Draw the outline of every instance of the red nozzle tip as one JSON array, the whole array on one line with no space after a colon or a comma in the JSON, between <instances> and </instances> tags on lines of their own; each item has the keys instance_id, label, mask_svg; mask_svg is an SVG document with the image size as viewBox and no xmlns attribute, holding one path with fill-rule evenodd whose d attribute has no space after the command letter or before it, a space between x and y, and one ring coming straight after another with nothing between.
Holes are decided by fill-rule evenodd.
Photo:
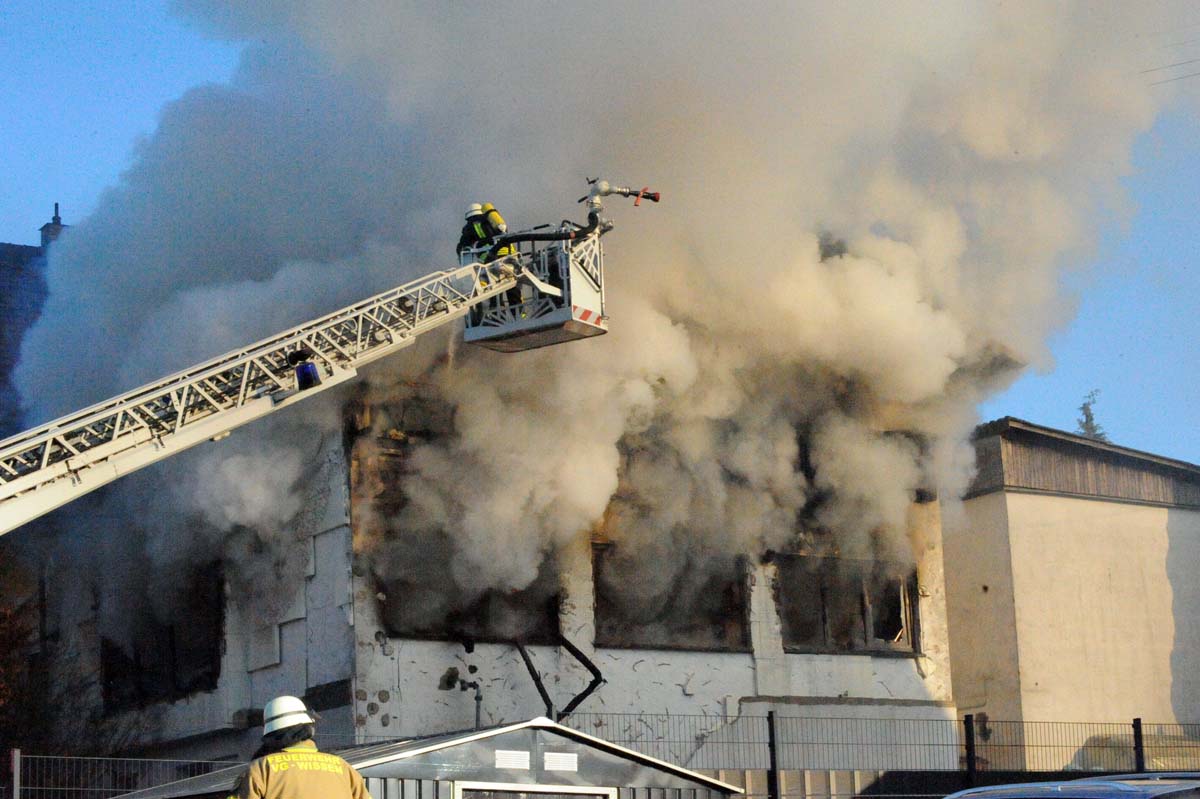
<instances>
[{"instance_id":1,"label":"red nozzle tip","mask_svg":"<svg viewBox=\"0 0 1200 799\"><path fill-rule=\"evenodd\" d=\"M636 206L640 205L641 198L646 198L658 203L660 195L657 191L652 193L648 190L648 187L645 187L639 191L634 204Z\"/></svg>"}]
</instances>

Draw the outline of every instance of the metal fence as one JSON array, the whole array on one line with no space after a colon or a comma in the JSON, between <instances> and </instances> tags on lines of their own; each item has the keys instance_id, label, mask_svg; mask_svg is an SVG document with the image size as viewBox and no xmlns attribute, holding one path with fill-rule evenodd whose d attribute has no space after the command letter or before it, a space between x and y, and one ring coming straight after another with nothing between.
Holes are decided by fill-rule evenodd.
<instances>
[{"instance_id":1,"label":"metal fence","mask_svg":"<svg viewBox=\"0 0 1200 799\"><path fill-rule=\"evenodd\" d=\"M779 768L794 770L870 770L953 771L960 769L960 751L965 750L960 723L947 719L885 719L780 717L775 719Z\"/></svg>"},{"instance_id":2,"label":"metal fence","mask_svg":"<svg viewBox=\"0 0 1200 799\"><path fill-rule=\"evenodd\" d=\"M706 770L761 770L770 768L773 723L776 767L781 770L842 770L907 771L1131 772L1141 770L1200 770L1200 725L1144 724L1139 718L1124 723L1017 722L991 721L985 716L968 716L963 719L909 719L741 716L735 717L576 713L564 722L570 726L646 754L692 768Z\"/></svg>"},{"instance_id":3,"label":"metal fence","mask_svg":"<svg viewBox=\"0 0 1200 799\"><path fill-rule=\"evenodd\" d=\"M1113 772L1200 770L1200 725L1144 724L1139 718L1127 723L997 722L970 717L964 724L964 733L971 733L977 769L981 771L998 770Z\"/></svg>"},{"instance_id":4,"label":"metal fence","mask_svg":"<svg viewBox=\"0 0 1200 799\"><path fill-rule=\"evenodd\" d=\"M4 795L4 799L87 799L101 799L202 774L234 764L228 761L209 761L47 756L28 755L12 750L8 792Z\"/></svg>"},{"instance_id":5,"label":"metal fence","mask_svg":"<svg viewBox=\"0 0 1200 799\"><path fill-rule=\"evenodd\" d=\"M979 716L949 719L818 718L795 715L709 716L575 713L564 722L571 727L656 758L714 774L744 787L751 796L823 798L862 795L938 796L968 784L1030 774L1200 770L1200 725L1146 724L1137 719L1122 723L1006 722ZM230 761L205 761L31 756L17 755L0 799L101 799L226 767ZM882 775L919 775L902 790L880 789ZM334 749L353 742L345 736L321 735L321 748Z\"/></svg>"},{"instance_id":6,"label":"metal fence","mask_svg":"<svg viewBox=\"0 0 1200 799\"><path fill-rule=\"evenodd\" d=\"M772 763L772 736L774 740L774 763L778 770L869 770L954 771L962 769L965 747L962 722L951 719L914 720L907 719L741 716L726 720L716 716L656 716L632 714L575 714L564 722L570 726L640 752L690 768L709 771L726 770L768 770Z\"/></svg>"}]
</instances>

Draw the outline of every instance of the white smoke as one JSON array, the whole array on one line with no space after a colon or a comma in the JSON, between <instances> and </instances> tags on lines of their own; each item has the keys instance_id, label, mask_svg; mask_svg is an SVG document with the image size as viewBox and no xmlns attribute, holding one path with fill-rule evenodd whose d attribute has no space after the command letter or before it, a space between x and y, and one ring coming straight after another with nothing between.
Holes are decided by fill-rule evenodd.
<instances>
[{"instance_id":1,"label":"white smoke","mask_svg":"<svg viewBox=\"0 0 1200 799\"><path fill-rule=\"evenodd\" d=\"M846 551L904 555L904 512L914 489L934 486L948 499L966 487L974 403L1029 363L1046 363L1045 337L1070 313L1058 287L1060 270L1084 259L1099 228L1124 214L1120 186L1134 138L1152 123L1162 97L1140 76L1129 30L1170 28L1186 6L1083 3L868 3L846 7L773 4L752 8L687 3L535 4L505 8L317 0L246 4L185 0L177 5L218 34L247 40L245 63L231 86L199 88L171 106L122 181L56 251L49 270L50 301L27 340L18 377L28 403L45 418L451 262L459 209L471 200L494 200L516 228L562 218L587 174L649 184L665 194L661 207L611 207L619 228L608 238L610 336L511 357L464 348L444 362L445 337L412 349L370 374L377 396L402 397L399 376L422 374L455 410L454 433L414 452L407 507L370 545L383 563L397 536L453 529L458 580L515 589L531 582L543 557L596 524L612 508L613 535L631 549L671 540L706 551L749 552L786 544L800 515L820 497L815 523L838 531ZM263 457L291 466L249 486L237 470L255 462L211 448L188 463L194 508L216 526L282 527L296 503L297 452L278 451L313 422L334 429L337 405L331 401L255 427ZM845 255L821 259L820 231L845 239ZM65 351L94 377L85 385L59 364Z\"/></svg>"}]
</instances>

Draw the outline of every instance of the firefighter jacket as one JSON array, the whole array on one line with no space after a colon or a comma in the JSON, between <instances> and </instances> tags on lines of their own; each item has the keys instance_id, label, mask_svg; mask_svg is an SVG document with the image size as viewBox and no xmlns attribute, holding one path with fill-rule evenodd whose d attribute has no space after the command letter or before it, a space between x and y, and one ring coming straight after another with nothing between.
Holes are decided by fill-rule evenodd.
<instances>
[{"instance_id":1,"label":"firefighter jacket","mask_svg":"<svg viewBox=\"0 0 1200 799\"><path fill-rule=\"evenodd\" d=\"M363 780L356 770L340 757L318 751L314 742L309 740L287 747L279 752L263 756L252 761L229 799L371 799Z\"/></svg>"}]
</instances>

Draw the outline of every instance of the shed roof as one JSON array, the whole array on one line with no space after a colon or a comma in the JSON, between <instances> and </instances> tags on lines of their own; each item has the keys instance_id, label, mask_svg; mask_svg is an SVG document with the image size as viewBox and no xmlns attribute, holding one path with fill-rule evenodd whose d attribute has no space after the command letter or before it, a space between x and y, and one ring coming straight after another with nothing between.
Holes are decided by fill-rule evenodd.
<instances>
[{"instance_id":1,"label":"shed roof","mask_svg":"<svg viewBox=\"0 0 1200 799\"><path fill-rule=\"evenodd\" d=\"M631 776L636 773L636 781L651 787L666 787L667 781L680 787L701 787L727 794L741 794L741 789L699 773L646 755L554 722L543 716L526 721L483 729L359 746L337 752L366 778L485 780L495 782L591 784L613 787L644 787L640 784L631 784ZM478 756L491 745L502 744L511 745L522 735L538 735L572 745L590 755L588 766L581 760L577 771L568 774L556 773L546 780L538 779L542 767L533 763L521 774L497 766L494 757L483 760ZM122 795L123 799L170 799L226 794L232 790L246 766L238 765L198 776ZM631 769L619 774L612 767L616 759L629 765ZM605 771L605 776L618 779L597 779L597 768ZM537 747L532 738L526 738L532 745L525 752Z\"/></svg>"}]
</instances>

